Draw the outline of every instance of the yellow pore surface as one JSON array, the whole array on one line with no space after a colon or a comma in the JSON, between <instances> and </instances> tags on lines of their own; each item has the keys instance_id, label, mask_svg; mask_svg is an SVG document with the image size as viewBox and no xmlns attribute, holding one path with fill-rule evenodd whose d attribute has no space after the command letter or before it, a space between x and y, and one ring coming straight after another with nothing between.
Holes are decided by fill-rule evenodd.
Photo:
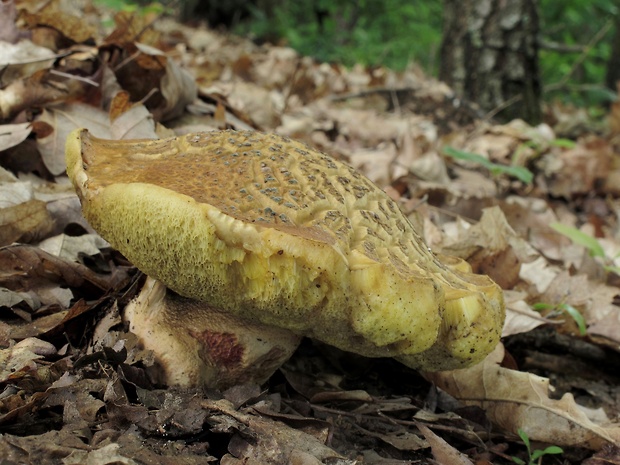
<instances>
[{"instance_id":1,"label":"yellow pore surface","mask_svg":"<svg viewBox=\"0 0 620 465\"><path fill-rule=\"evenodd\" d=\"M182 295L211 303L244 319L278 326L366 356L399 356L405 364L429 370L458 368L479 361L498 342L504 315L501 289L488 278L471 274L461 265L443 265L431 252L398 207L383 191L354 169L303 144L279 136L251 132L217 131L160 140L110 141L95 138L85 130L76 130L67 138L67 170L82 202L84 214L93 227L140 269Z\"/></svg>"}]
</instances>

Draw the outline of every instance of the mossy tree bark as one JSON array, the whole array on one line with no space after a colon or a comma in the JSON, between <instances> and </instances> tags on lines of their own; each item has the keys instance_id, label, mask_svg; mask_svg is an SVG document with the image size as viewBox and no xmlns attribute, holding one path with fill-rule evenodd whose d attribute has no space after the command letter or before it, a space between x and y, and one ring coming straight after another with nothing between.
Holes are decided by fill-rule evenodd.
<instances>
[{"instance_id":1,"label":"mossy tree bark","mask_svg":"<svg viewBox=\"0 0 620 465\"><path fill-rule=\"evenodd\" d=\"M502 120L521 118L534 125L541 121L541 88L538 63L538 39L539 25L537 7L538 0L444 0L444 29L441 50L440 79L451 85L459 97L475 102L486 112L497 111L496 116Z\"/></svg>"}]
</instances>

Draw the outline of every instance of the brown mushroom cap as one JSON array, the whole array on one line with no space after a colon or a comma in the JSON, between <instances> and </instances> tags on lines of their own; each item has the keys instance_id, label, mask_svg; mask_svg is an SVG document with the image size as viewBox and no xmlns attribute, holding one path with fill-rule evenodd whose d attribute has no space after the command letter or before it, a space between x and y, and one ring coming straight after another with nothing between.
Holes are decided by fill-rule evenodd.
<instances>
[{"instance_id":1,"label":"brown mushroom cap","mask_svg":"<svg viewBox=\"0 0 620 465\"><path fill-rule=\"evenodd\" d=\"M112 141L97 139L83 129L72 132L67 141L67 171L81 199L85 217L100 234L144 272L183 296L203 301L248 321L281 328L363 355L396 357L407 365L431 371L465 367L481 360L498 342L504 318L503 293L487 276L474 275L460 262L452 260L445 264L438 260L396 205L383 191L354 169L303 144L279 136L250 132L216 131L160 140Z\"/></svg>"}]
</instances>

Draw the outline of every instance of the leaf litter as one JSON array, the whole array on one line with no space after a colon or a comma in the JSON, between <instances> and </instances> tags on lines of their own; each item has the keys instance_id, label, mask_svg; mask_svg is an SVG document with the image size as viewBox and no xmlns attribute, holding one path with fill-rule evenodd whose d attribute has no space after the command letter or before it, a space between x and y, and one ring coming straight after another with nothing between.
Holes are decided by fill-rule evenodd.
<instances>
[{"instance_id":1,"label":"leaf litter","mask_svg":"<svg viewBox=\"0 0 620 465\"><path fill-rule=\"evenodd\" d=\"M84 1L79 15L57 0L43 3L11 0L2 3L2 76L0 96L0 457L8 463L362 464L449 463L512 463L512 456L528 459L520 432L542 450L545 443L564 447L563 463L619 463L620 333L618 278L620 163L617 153L618 105L611 105L605 130L582 131L590 123L583 113L558 104L549 104L547 123L533 128L519 120L503 124L480 120L474 108L453 105L452 90L413 67L403 72L319 63L282 46L261 45L149 13L111 13ZM479 272L491 275L505 290L508 314L503 343L481 365L455 372L418 374L390 360L369 360L306 341L291 360L265 386L243 385L226 391L163 389L150 381L149 368L155 362L123 325L121 311L141 286L141 274L97 236L79 214L79 204L64 175L64 137L77 126L85 126L97 136L113 138L154 138L202 130L253 128L301 139L354 165L389 193L423 232L434 251L462 256ZM580 314L587 334L580 334L580 327L566 307ZM108 28L99 18L114 16L114 25Z\"/></svg>"}]
</instances>

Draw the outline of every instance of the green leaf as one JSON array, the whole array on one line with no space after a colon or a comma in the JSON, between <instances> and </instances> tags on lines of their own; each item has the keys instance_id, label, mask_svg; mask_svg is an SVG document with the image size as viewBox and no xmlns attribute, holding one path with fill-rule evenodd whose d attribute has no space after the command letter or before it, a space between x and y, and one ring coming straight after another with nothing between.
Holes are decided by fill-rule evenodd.
<instances>
[{"instance_id":1,"label":"green leaf","mask_svg":"<svg viewBox=\"0 0 620 465\"><path fill-rule=\"evenodd\" d=\"M544 303L540 302L541 303L536 303L532 305L532 307L535 311L539 311L547 310L555 308L555 305L551 304Z\"/></svg>"},{"instance_id":2,"label":"green leaf","mask_svg":"<svg viewBox=\"0 0 620 465\"><path fill-rule=\"evenodd\" d=\"M575 147L576 146L576 142L572 140L563 138L559 138L552 141L551 140L551 145L553 146L570 149Z\"/></svg>"},{"instance_id":3,"label":"green leaf","mask_svg":"<svg viewBox=\"0 0 620 465\"><path fill-rule=\"evenodd\" d=\"M605 258L605 253L602 247L596 238L592 237L573 227L556 222L549 225L551 228L570 239L575 243L583 246L587 248L592 256L597 257Z\"/></svg>"},{"instance_id":4,"label":"green leaf","mask_svg":"<svg viewBox=\"0 0 620 465\"><path fill-rule=\"evenodd\" d=\"M467 152L448 146L443 149L444 154L456 159L475 163L489 170L494 175L506 174L506 175L514 177L527 184L530 184L533 180L534 175L531 171L524 167L503 165L491 162L481 155L474 153Z\"/></svg>"},{"instance_id":5,"label":"green leaf","mask_svg":"<svg viewBox=\"0 0 620 465\"><path fill-rule=\"evenodd\" d=\"M526 462L519 458L514 456L511 457L511 458L513 462L514 462L518 465L526 465Z\"/></svg>"},{"instance_id":6,"label":"green leaf","mask_svg":"<svg viewBox=\"0 0 620 465\"><path fill-rule=\"evenodd\" d=\"M587 330L586 323L585 319L579 310L569 304L563 304L558 308L560 308L571 316L574 320L578 326L580 335L584 336L587 334Z\"/></svg>"},{"instance_id":7,"label":"green leaf","mask_svg":"<svg viewBox=\"0 0 620 465\"><path fill-rule=\"evenodd\" d=\"M518 432L518 434L524 443L527 449L528 449L528 454L530 450L530 443L529 438L526 432L523 430L519 428L517 432Z\"/></svg>"},{"instance_id":8,"label":"green leaf","mask_svg":"<svg viewBox=\"0 0 620 465\"><path fill-rule=\"evenodd\" d=\"M546 454L561 454L564 452L562 448L558 446L548 446L543 452Z\"/></svg>"}]
</instances>

